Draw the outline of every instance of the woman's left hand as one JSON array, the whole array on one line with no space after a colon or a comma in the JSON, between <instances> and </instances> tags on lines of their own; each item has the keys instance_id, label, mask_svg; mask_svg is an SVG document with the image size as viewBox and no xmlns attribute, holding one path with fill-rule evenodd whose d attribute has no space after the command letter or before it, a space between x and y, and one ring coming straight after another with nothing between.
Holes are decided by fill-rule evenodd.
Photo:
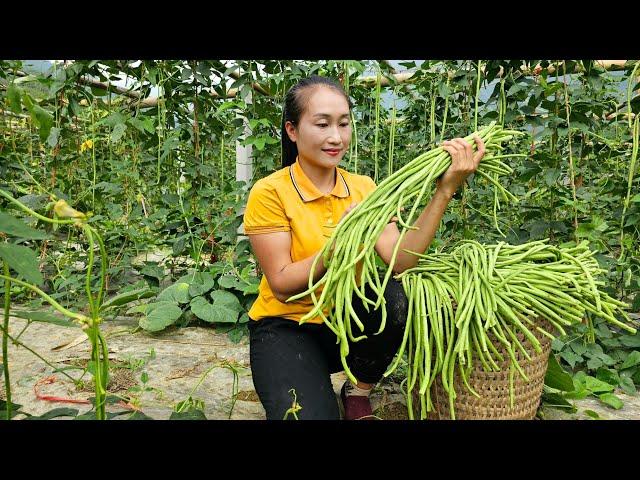
<instances>
[{"instance_id":1,"label":"woman's left hand","mask_svg":"<svg viewBox=\"0 0 640 480\"><path fill-rule=\"evenodd\" d=\"M452 197L458 189L469 175L475 172L479 164L485 153L485 144L479 136L473 135L477 146L477 153L473 153L472 145L462 138L456 138L442 142L442 148L451 154L452 160L452 164L437 182L437 186L438 190L443 191Z\"/></svg>"}]
</instances>

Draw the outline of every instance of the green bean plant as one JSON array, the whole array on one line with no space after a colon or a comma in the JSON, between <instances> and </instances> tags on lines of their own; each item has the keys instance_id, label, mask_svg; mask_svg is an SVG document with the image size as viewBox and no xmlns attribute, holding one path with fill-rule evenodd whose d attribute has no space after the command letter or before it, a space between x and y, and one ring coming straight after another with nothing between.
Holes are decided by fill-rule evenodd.
<instances>
[{"instance_id":1,"label":"green bean plant","mask_svg":"<svg viewBox=\"0 0 640 480\"><path fill-rule=\"evenodd\" d=\"M104 296L104 288L107 264L107 256L102 238L96 229L88 223L88 216L70 207L65 200L59 199L51 204L55 218L45 217L31 209L0 188L0 195L28 215L44 222L55 225L69 225L81 229L88 243L88 260L85 285L89 306L89 316L74 312L64 307L34 284L41 283L42 278L34 262L35 258L29 248L7 243L2 244L1 254L4 272L0 277L5 281L5 293L3 335L3 352L5 376L5 389L7 393L7 419L11 418L10 384L6 346L9 332L9 319L11 300L11 283L16 284L34 292L47 302L58 312L78 324L89 338L91 345L91 359L95 366L95 399L96 417L101 420L106 419L105 401L109 370L108 351L106 341L99 327L102 319L100 314ZM26 232L29 236L33 236L32 230L19 220L1 211L4 220L2 229L20 235ZM98 290L94 295L91 283L94 264L94 248L97 241L100 254L100 278ZM9 267L28 280L24 281L9 275ZM36 230L36 235L41 234Z\"/></svg>"}]
</instances>

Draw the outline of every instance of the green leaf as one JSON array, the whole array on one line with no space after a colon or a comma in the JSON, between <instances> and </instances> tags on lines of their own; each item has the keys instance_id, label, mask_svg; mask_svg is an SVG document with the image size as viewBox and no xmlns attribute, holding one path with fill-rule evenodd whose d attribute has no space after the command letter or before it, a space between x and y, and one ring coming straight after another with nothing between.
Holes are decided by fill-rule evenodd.
<instances>
[{"instance_id":1,"label":"green leaf","mask_svg":"<svg viewBox=\"0 0 640 480\"><path fill-rule=\"evenodd\" d=\"M47 111L38 105L37 104L33 104L30 110L31 117L35 124L39 129L39 135L42 142L46 141L50 133L51 128L54 120L52 115Z\"/></svg>"},{"instance_id":2,"label":"green leaf","mask_svg":"<svg viewBox=\"0 0 640 480\"><path fill-rule=\"evenodd\" d=\"M61 130L61 129L56 127L52 127L48 136L47 140L47 144L52 148L54 148L58 143L59 134Z\"/></svg>"},{"instance_id":3,"label":"green leaf","mask_svg":"<svg viewBox=\"0 0 640 480\"><path fill-rule=\"evenodd\" d=\"M109 420L110 420L116 417L121 416L128 414L132 414L130 410L120 410L122 411L110 412L106 412L106 419Z\"/></svg>"},{"instance_id":4,"label":"green leaf","mask_svg":"<svg viewBox=\"0 0 640 480\"><path fill-rule=\"evenodd\" d=\"M594 393L609 392L614 391L615 387L594 377L586 375L585 380L585 386L587 390Z\"/></svg>"},{"instance_id":5,"label":"green leaf","mask_svg":"<svg viewBox=\"0 0 640 480\"><path fill-rule=\"evenodd\" d=\"M590 357L597 357L601 356L604 352L602 348L599 344L595 343L587 345L587 349L585 353Z\"/></svg>"},{"instance_id":6,"label":"green leaf","mask_svg":"<svg viewBox=\"0 0 640 480\"><path fill-rule=\"evenodd\" d=\"M223 304L218 303L210 304L204 297L200 296L193 299L190 304L191 310L198 318L210 323L235 323L237 319L238 313L228 306Z\"/></svg>"},{"instance_id":7,"label":"green leaf","mask_svg":"<svg viewBox=\"0 0 640 480\"><path fill-rule=\"evenodd\" d=\"M620 367L621 370L633 367L639 364L640 364L640 351L633 350L635 351L631 352Z\"/></svg>"},{"instance_id":8,"label":"green leaf","mask_svg":"<svg viewBox=\"0 0 640 480\"><path fill-rule=\"evenodd\" d=\"M565 345L566 344L557 338L554 338L552 341L551 345L553 350L556 351L560 351Z\"/></svg>"},{"instance_id":9,"label":"green leaf","mask_svg":"<svg viewBox=\"0 0 640 480\"><path fill-rule=\"evenodd\" d=\"M21 93L20 89L13 84L10 84L7 89L6 96L6 100L11 111L16 114L20 114L22 112L21 97Z\"/></svg>"},{"instance_id":10,"label":"green leaf","mask_svg":"<svg viewBox=\"0 0 640 480\"><path fill-rule=\"evenodd\" d=\"M63 417L76 417L78 413L78 409L74 409L65 407L55 408L39 416L35 416L27 417L26 420L49 420L54 418Z\"/></svg>"},{"instance_id":11,"label":"green leaf","mask_svg":"<svg viewBox=\"0 0 640 480\"><path fill-rule=\"evenodd\" d=\"M6 420L7 416L7 404L6 400L0 399L0 420ZM25 413L20 411L20 409L23 405L11 402L11 419L18 414Z\"/></svg>"},{"instance_id":12,"label":"green leaf","mask_svg":"<svg viewBox=\"0 0 640 480\"><path fill-rule=\"evenodd\" d=\"M587 350L587 346L581 343L577 342L572 342L570 345L572 350L578 355L583 355Z\"/></svg>"},{"instance_id":13,"label":"green leaf","mask_svg":"<svg viewBox=\"0 0 640 480\"><path fill-rule=\"evenodd\" d=\"M184 235L176 239L172 246L172 251L174 256L177 256L181 254L184 250L186 246L186 243L188 235Z\"/></svg>"},{"instance_id":14,"label":"green leaf","mask_svg":"<svg viewBox=\"0 0 640 480\"><path fill-rule=\"evenodd\" d=\"M149 304L141 304L128 309L126 312L127 316L135 313L146 313L149 308Z\"/></svg>"},{"instance_id":15,"label":"green leaf","mask_svg":"<svg viewBox=\"0 0 640 480\"><path fill-rule=\"evenodd\" d=\"M258 293L259 291L259 282L254 283L253 281L252 283L248 284L242 284L238 289L244 293L245 295L249 295Z\"/></svg>"},{"instance_id":16,"label":"green leaf","mask_svg":"<svg viewBox=\"0 0 640 480\"><path fill-rule=\"evenodd\" d=\"M637 391L634 383L631 377L623 373L623 374L620 375L620 381L619 385L622 390L626 393L630 395L634 395Z\"/></svg>"},{"instance_id":17,"label":"green leaf","mask_svg":"<svg viewBox=\"0 0 640 480\"><path fill-rule=\"evenodd\" d=\"M232 107L236 106L236 102L230 101L228 101L223 103L217 108L216 115L219 114L225 110Z\"/></svg>"},{"instance_id":18,"label":"green leaf","mask_svg":"<svg viewBox=\"0 0 640 480\"><path fill-rule=\"evenodd\" d=\"M604 393L606 394L599 395L598 398L601 402L617 410L621 409L624 405L621 399L615 395L611 393Z\"/></svg>"},{"instance_id":19,"label":"green leaf","mask_svg":"<svg viewBox=\"0 0 640 480\"><path fill-rule=\"evenodd\" d=\"M234 288L235 289L239 289L244 284L238 280L235 276L231 275L222 275L218 280L218 286L228 289Z\"/></svg>"},{"instance_id":20,"label":"green leaf","mask_svg":"<svg viewBox=\"0 0 640 480\"><path fill-rule=\"evenodd\" d=\"M559 354L561 358L562 358L569 363L569 364L572 368L575 366L576 362L580 362L584 359L582 357L577 355L570 351L564 351Z\"/></svg>"},{"instance_id":21,"label":"green leaf","mask_svg":"<svg viewBox=\"0 0 640 480\"><path fill-rule=\"evenodd\" d=\"M611 338L613 339L608 339L604 338L606 339L599 339L599 340L604 346L610 348L608 349L615 348L613 349L618 348L622 345L620 341L617 339Z\"/></svg>"},{"instance_id":22,"label":"green leaf","mask_svg":"<svg viewBox=\"0 0 640 480\"><path fill-rule=\"evenodd\" d=\"M97 87L91 86L90 88L93 96L100 97L108 95L108 91L105 89Z\"/></svg>"},{"instance_id":23,"label":"green leaf","mask_svg":"<svg viewBox=\"0 0 640 480\"><path fill-rule=\"evenodd\" d=\"M228 337L232 343L239 343L243 337L244 337L248 330L247 330L246 326L242 325L238 325L238 326L234 328L227 333Z\"/></svg>"},{"instance_id":24,"label":"green leaf","mask_svg":"<svg viewBox=\"0 0 640 480\"><path fill-rule=\"evenodd\" d=\"M542 396L542 400L546 406L550 407L564 410L573 413L577 410L575 406L566 400L561 394L557 393L548 392L544 392Z\"/></svg>"},{"instance_id":25,"label":"green leaf","mask_svg":"<svg viewBox=\"0 0 640 480\"><path fill-rule=\"evenodd\" d=\"M623 335L619 337L620 342L627 347L636 348L640 347L640 332L639 332L634 335Z\"/></svg>"},{"instance_id":26,"label":"green leaf","mask_svg":"<svg viewBox=\"0 0 640 480\"><path fill-rule=\"evenodd\" d=\"M114 111L109 115L98 122L99 126L103 124L113 128L114 127L119 124L122 124L126 122L126 118L119 111Z\"/></svg>"},{"instance_id":27,"label":"green leaf","mask_svg":"<svg viewBox=\"0 0 640 480\"><path fill-rule=\"evenodd\" d=\"M594 419L600 419L600 417L598 413L592 410L586 409L588 410L584 410L584 413L590 417Z\"/></svg>"},{"instance_id":28,"label":"green leaf","mask_svg":"<svg viewBox=\"0 0 640 480\"><path fill-rule=\"evenodd\" d=\"M599 368L603 365L602 359L595 357L592 358L590 358L587 362L587 368L591 370L595 370Z\"/></svg>"},{"instance_id":29,"label":"green leaf","mask_svg":"<svg viewBox=\"0 0 640 480\"><path fill-rule=\"evenodd\" d=\"M114 183L104 181L96 184L95 186L96 190L100 190L108 194L112 194L116 195L122 192L123 188L119 185Z\"/></svg>"},{"instance_id":30,"label":"green leaf","mask_svg":"<svg viewBox=\"0 0 640 480\"><path fill-rule=\"evenodd\" d=\"M77 327L78 324L64 317L56 315L52 313L43 311L30 311L12 310L12 315L19 318L27 319L33 321L49 323L54 324L61 326L68 327Z\"/></svg>"},{"instance_id":31,"label":"green leaf","mask_svg":"<svg viewBox=\"0 0 640 480\"><path fill-rule=\"evenodd\" d=\"M211 303L210 303L202 296L197 296L191 300L190 304L190 308L193 314L199 318L203 320L211 323L219 320L218 315L222 315L224 312L216 312L216 310Z\"/></svg>"},{"instance_id":32,"label":"green leaf","mask_svg":"<svg viewBox=\"0 0 640 480\"><path fill-rule=\"evenodd\" d=\"M215 285L215 280L213 276L207 272L197 272L197 273L184 276L181 280L189 283L189 294L193 297L203 295L212 289Z\"/></svg>"},{"instance_id":33,"label":"green leaf","mask_svg":"<svg viewBox=\"0 0 640 480\"><path fill-rule=\"evenodd\" d=\"M247 313L246 312L242 314L238 321L239 324L244 324L250 322L251 320Z\"/></svg>"},{"instance_id":34,"label":"green leaf","mask_svg":"<svg viewBox=\"0 0 640 480\"><path fill-rule=\"evenodd\" d=\"M73 418L76 420L97 420L96 412L92 410L82 414L78 415Z\"/></svg>"},{"instance_id":35,"label":"green leaf","mask_svg":"<svg viewBox=\"0 0 640 480\"><path fill-rule=\"evenodd\" d=\"M114 126L110 136L110 140L115 143L119 141L123 136L125 132L127 127L124 123L119 123Z\"/></svg>"},{"instance_id":36,"label":"green leaf","mask_svg":"<svg viewBox=\"0 0 640 480\"><path fill-rule=\"evenodd\" d=\"M545 232L549 227L549 223L542 221L536 221L529 226L530 236L531 239L543 238Z\"/></svg>"},{"instance_id":37,"label":"green leaf","mask_svg":"<svg viewBox=\"0 0 640 480\"><path fill-rule=\"evenodd\" d=\"M218 290L211 292L210 296L216 305L224 305L238 313L238 314L243 311L238 298L233 294L229 292L221 290Z\"/></svg>"},{"instance_id":38,"label":"green leaf","mask_svg":"<svg viewBox=\"0 0 640 480\"><path fill-rule=\"evenodd\" d=\"M544 384L555 389L563 391L573 391L574 389L572 378L568 373L564 371L556 359L555 355L551 354L549 357L548 368L545 377Z\"/></svg>"},{"instance_id":39,"label":"green leaf","mask_svg":"<svg viewBox=\"0 0 640 480\"><path fill-rule=\"evenodd\" d=\"M122 400L121 398L116 395L106 395L105 399L104 397L105 404L109 405L113 405L116 404ZM91 401L95 403L94 399L96 398L94 397L90 397Z\"/></svg>"},{"instance_id":40,"label":"green leaf","mask_svg":"<svg viewBox=\"0 0 640 480\"><path fill-rule=\"evenodd\" d=\"M163 301L156 302L147 304L146 316L140 319L139 323L140 327L148 331L154 332L162 330L172 324L182 315L182 309L173 302Z\"/></svg>"},{"instance_id":41,"label":"green leaf","mask_svg":"<svg viewBox=\"0 0 640 480\"><path fill-rule=\"evenodd\" d=\"M548 168L550 169L546 169L546 171L544 175L544 179L547 186L551 186L555 184L558 180L561 174L561 170L556 168Z\"/></svg>"},{"instance_id":42,"label":"green leaf","mask_svg":"<svg viewBox=\"0 0 640 480\"><path fill-rule=\"evenodd\" d=\"M31 228L20 220L4 212L0 212L0 231L13 236L21 237L31 239L45 239L50 237L45 232Z\"/></svg>"},{"instance_id":43,"label":"green leaf","mask_svg":"<svg viewBox=\"0 0 640 480\"><path fill-rule=\"evenodd\" d=\"M9 266L23 277L29 282L40 286L43 282L43 277L39 270L39 263L35 252L27 247L4 242L6 243L0 243L0 256Z\"/></svg>"},{"instance_id":44,"label":"green leaf","mask_svg":"<svg viewBox=\"0 0 640 480\"><path fill-rule=\"evenodd\" d=\"M611 366L615 365L616 361L616 360L612 358L612 357L605 353L600 354L596 357L601 361L607 366Z\"/></svg>"},{"instance_id":45,"label":"green leaf","mask_svg":"<svg viewBox=\"0 0 640 480\"><path fill-rule=\"evenodd\" d=\"M170 416L169 420L207 420L207 418L202 410L193 408L183 412L172 412Z\"/></svg>"},{"instance_id":46,"label":"green leaf","mask_svg":"<svg viewBox=\"0 0 640 480\"><path fill-rule=\"evenodd\" d=\"M151 417L139 411L134 411L130 416L125 418L127 420L153 420L153 417Z\"/></svg>"},{"instance_id":47,"label":"green leaf","mask_svg":"<svg viewBox=\"0 0 640 480\"><path fill-rule=\"evenodd\" d=\"M182 282L176 282L176 283L168 287L161 292L157 297L157 301L167 301L175 303L185 304L188 303L190 298L189 293L189 284Z\"/></svg>"},{"instance_id":48,"label":"green leaf","mask_svg":"<svg viewBox=\"0 0 640 480\"><path fill-rule=\"evenodd\" d=\"M161 280L165 276L164 269L160 265L153 263L144 266L140 271L141 275L148 276Z\"/></svg>"},{"instance_id":49,"label":"green leaf","mask_svg":"<svg viewBox=\"0 0 640 480\"><path fill-rule=\"evenodd\" d=\"M109 299L101 305L101 310L103 311L110 308L123 305L130 302L145 298L148 298L154 295L154 291L149 289L145 287L131 291L125 292L121 294L115 296Z\"/></svg>"},{"instance_id":50,"label":"green leaf","mask_svg":"<svg viewBox=\"0 0 640 480\"><path fill-rule=\"evenodd\" d=\"M596 374L596 378L611 385L618 385L620 382L620 378L617 371L615 370L601 367L597 370Z\"/></svg>"}]
</instances>

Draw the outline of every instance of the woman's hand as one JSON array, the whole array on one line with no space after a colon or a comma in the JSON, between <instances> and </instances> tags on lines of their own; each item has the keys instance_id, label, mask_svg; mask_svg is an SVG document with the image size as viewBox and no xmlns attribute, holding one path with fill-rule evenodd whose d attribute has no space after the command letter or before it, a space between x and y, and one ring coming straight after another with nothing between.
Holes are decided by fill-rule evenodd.
<instances>
[{"instance_id":1,"label":"woman's hand","mask_svg":"<svg viewBox=\"0 0 640 480\"><path fill-rule=\"evenodd\" d=\"M474 139L477 145L477 153L473 153L472 145L462 138L457 138L442 142L442 148L451 154L452 160L452 164L436 183L437 189L444 192L452 197L458 189L463 183L467 177L477 169L479 164L485 153L485 144L479 136L474 135Z\"/></svg>"}]
</instances>

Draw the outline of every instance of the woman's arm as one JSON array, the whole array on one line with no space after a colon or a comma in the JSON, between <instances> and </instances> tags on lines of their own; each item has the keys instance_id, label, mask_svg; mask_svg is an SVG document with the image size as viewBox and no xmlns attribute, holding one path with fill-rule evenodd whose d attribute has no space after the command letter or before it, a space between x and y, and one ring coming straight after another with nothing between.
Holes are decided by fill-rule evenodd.
<instances>
[{"instance_id":1,"label":"woman's arm","mask_svg":"<svg viewBox=\"0 0 640 480\"><path fill-rule=\"evenodd\" d=\"M276 232L266 234L248 235L253 251L274 295L279 301L284 302L290 297L307 289L312 264L318 253L297 262L293 262L290 255L291 243L291 232ZM326 271L324 264L320 259L317 263L314 275L314 282L318 280Z\"/></svg>"},{"instance_id":2,"label":"woman's arm","mask_svg":"<svg viewBox=\"0 0 640 480\"><path fill-rule=\"evenodd\" d=\"M393 271L399 273L416 265L418 260L416 256L403 251L403 249L421 253L427 250L433 239L449 202L457 190L471 173L475 172L485 152L484 142L476 135L475 140L479 150L474 155L471 145L464 140L459 138L443 142L443 148L452 155L452 164L438 182L436 192L425 209L420 215L414 224L417 229L408 231L399 249ZM377 252L385 263L389 264L395 247L400 237L400 233L395 223L390 223L384 229L375 246Z\"/></svg>"},{"instance_id":3,"label":"woman's arm","mask_svg":"<svg viewBox=\"0 0 640 480\"><path fill-rule=\"evenodd\" d=\"M313 263L319 252L304 259L296 262L292 261L290 253L291 247L291 232L276 232L272 233L247 235L254 253L259 264L266 277L273 294L279 301L284 302L290 297L308 289L309 274ZM319 280L326 271L323 260L319 260L316 265L313 281ZM352 204L345 211L340 220L356 206Z\"/></svg>"}]
</instances>

